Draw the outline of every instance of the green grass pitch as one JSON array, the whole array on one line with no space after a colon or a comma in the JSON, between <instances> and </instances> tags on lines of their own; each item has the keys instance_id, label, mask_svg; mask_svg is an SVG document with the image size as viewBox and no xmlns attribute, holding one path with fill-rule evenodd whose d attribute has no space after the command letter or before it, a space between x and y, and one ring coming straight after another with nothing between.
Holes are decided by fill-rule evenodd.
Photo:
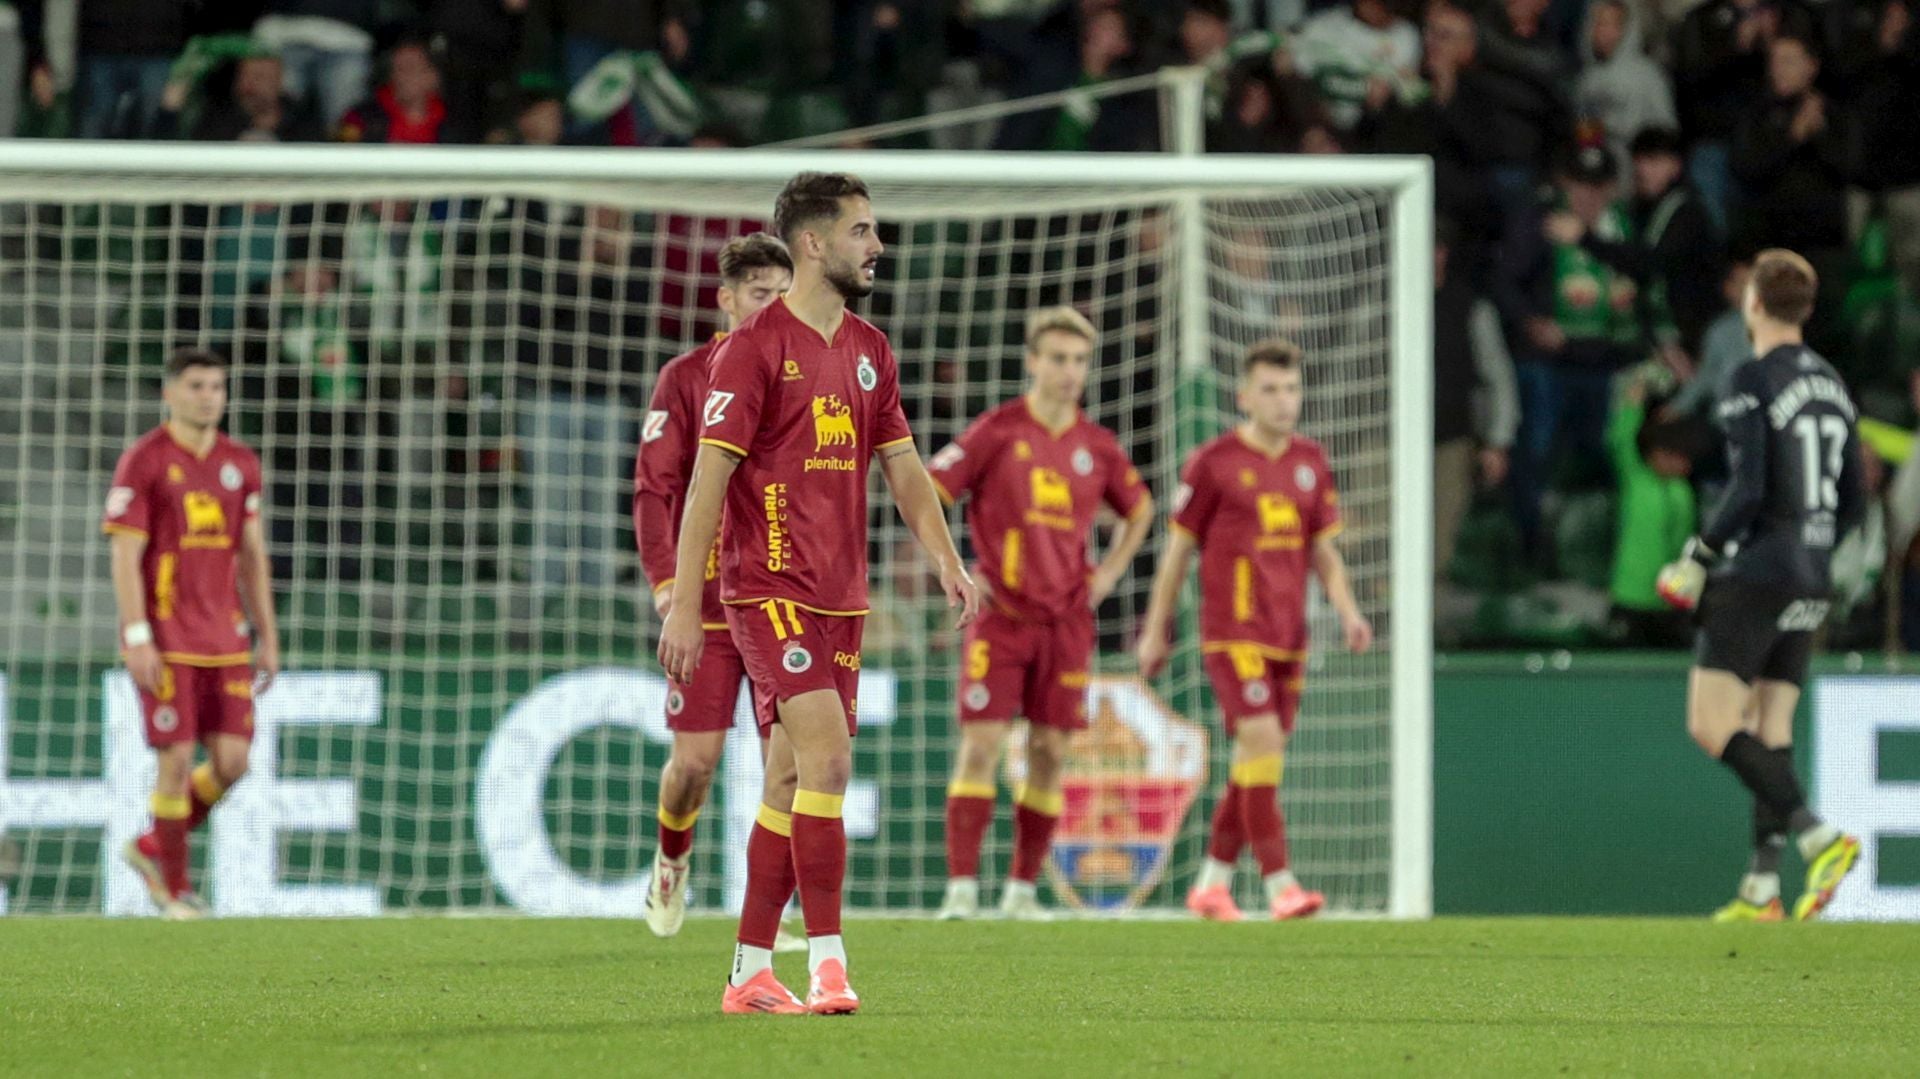
<instances>
[{"instance_id":1,"label":"green grass pitch","mask_svg":"<svg viewBox=\"0 0 1920 1079\"><path fill-rule=\"evenodd\" d=\"M0 919L0 1073L58 1076L135 1075L940 1075L1000 1077L1026 1075L1627 1074L1920 1075L1920 926L1732 925L1650 920L1442 920L1421 924L1338 922L1225 926L1174 922L1021 924L859 920L848 923L853 979L866 1007L858 1017L722 1017L717 1010L733 927L723 920L692 920L676 940L655 941L638 922L425 919L206 922ZM780 956L779 973L804 994L804 957Z\"/></svg>"}]
</instances>

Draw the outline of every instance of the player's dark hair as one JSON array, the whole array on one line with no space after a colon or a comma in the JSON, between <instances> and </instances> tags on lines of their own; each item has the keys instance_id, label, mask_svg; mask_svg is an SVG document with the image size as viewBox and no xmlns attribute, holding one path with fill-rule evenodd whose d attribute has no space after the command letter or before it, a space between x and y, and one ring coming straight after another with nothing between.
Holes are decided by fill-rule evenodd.
<instances>
[{"instance_id":1,"label":"player's dark hair","mask_svg":"<svg viewBox=\"0 0 1920 1079\"><path fill-rule=\"evenodd\" d=\"M226 357L210 349L196 348L184 348L177 350L168 357L165 369L167 380L176 379L190 369L197 367L210 368L226 371L229 365Z\"/></svg>"},{"instance_id":2,"label":"player's dark hair","mask_svg":"<svg viewBox=\"0 0 1920 1079\"><path fill-rule=\"evenodd\" d=\"M1259 366L1270 366L1283 370L1300 370L1303 358L1303 351L1296 343L1283 338L1271 338L1254 344L1246 354L1241 365L1241 377L1247 377Z\"/></svg>"},{"instance_id":3,"label":"player's dark hair","mask_svg":"<svg viewBox=\"0 0 1920 1079\"><path fill-rule=\"evenodd\" d=\"M1803 325L1812 314L1818 289L1817 274L1805 258L1790 250L1775 248L1762 251L1754 259L1751 284L1761 309L1772 319L1794 326Z\"/></svg>"},{"instance_id":4,"label":"player's dark hair","mask_svg":"<svg viewBox=\"0 0 1920 1079\"><path fill-rule=\"evenodd\" d=\"M718 263L723 282L729 287L736 286L745 281L754 271L762 269L780 269L792 274L793 264L789 249L781 240L765 232L755 232L729 241L719 254Z\"/></svg>"},{"instance_id":5,"label":"player's dark hair","mask_svg":"<svg viewBox=\"0 0 1920 1079\"><path fill-rule=\"evenodd\" d=\"M790 246L806 226L824 219L836 219L841 213L843 199L854 197L871 198L865 182L850 173L825 173L809 171L799 173L790 180L776 199L773 222L774 232Z\"/></svg>"},{"instance_id":6,"label":"player's dark hair","mask_svg":"<svg viewBox=\"0 0 1920 1079\"><path fill-rule=\"evenodd\" d=\"M1185 11L1198 13L1221 22L1230 24L1232 20L1232 8L1228 0L1188 0L1185 6Z\"/></svg>"},{"instance_id":7,"label":"player's dark hair","mask_svg":"<svg viewBox=\"0 0 1920 1079\"><path fill-rule=\"evenodd\" d=\"M1712 452L1714 435L1708 421L1695 416L1688 416L1669 420L1648 422L1642 427L1636 439L1642 457L1657 450L1665 450L1681 456L1697 464Z\"/></svg>"}]
</instances>

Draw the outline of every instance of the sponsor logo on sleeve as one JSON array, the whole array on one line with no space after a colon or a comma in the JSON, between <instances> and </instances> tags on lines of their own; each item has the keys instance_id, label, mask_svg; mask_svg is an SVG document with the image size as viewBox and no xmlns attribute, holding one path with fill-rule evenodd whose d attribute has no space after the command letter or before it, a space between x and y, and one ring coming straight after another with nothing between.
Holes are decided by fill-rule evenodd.
<instances>
[{"instance_id":1,"label":"sponsor logo on sleeve","mask_svg":"<svg viewBox=\"0 0 1920 1079\"><path fill-rule=\"evenodd\" d=\"M107 518L117 518L123 516L130 507L134 497L134 492L132 488L123 486L117 486L110 489L106 502L105 511Z\"/></svg>"},{"instance_id":2,"label":"sponsor logo on sleeve","mask_svg":"<svg viewBox=\"0 0 1920 1079\"><path fill-rule=\"evenodd\" d=\"M727 391L715 390L710 392L703 411L704 425L708 427L714 426L724 421L727 409L735 398L735 394Z\"/></svg>"},{"instance_id":3,"label":"sponsor logo on sleeve","mask_svg":"<svg viewBox=\"0 0 1920 1079\"><path fill-rule=\"evenodd\" d=\"M649 410L644 421L642 439L644 443L651 443L664 435L669 416L668 412L664 410Z\"/></svg>"}]
</instances>

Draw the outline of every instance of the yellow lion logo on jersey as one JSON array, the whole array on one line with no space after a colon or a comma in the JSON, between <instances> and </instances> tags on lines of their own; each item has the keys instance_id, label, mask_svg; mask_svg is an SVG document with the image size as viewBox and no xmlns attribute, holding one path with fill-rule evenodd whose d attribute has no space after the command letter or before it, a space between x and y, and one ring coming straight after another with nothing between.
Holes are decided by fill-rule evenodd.
<instances>
[{"instance_id":1,"label":"yellow lion logo on jersey","mask_svg":"<svg viewBox=\"0 0 1920 1079\"><path fill-rule=\"evenodd\" d=\"M227 522L222 505L215 496L201 491L188 491L183 496L183 506L186 518L187 530L190 534L220 534L227 532Z\"/></svg>"},{"instance_id":2,"label":"yellow lion logo on jersey","mask_svg":"<svg viewBox=\"0 0 1920 1079\"><path fill-rule=\"evenodd\" d=\"M1030 473L1032 507L1037 510L1071 513L1072 509L1071 488L1066 478L1058 471L1044 467L1034 467Z\"/></svg>"},{"instance_id":3,"label":"yellow lion logo on jersey","mask_svg":"<svg viewBox=\"0 0 1920 1079\"><path fill-rule=\"evenodd\" d=\"M1258 496L1257 508L1263 532L1268 534L1298 532L1301 528L1301 519L1297 508L1292 500L1281 494L1265 493Z\"/></svg>"},{"instance_id":4,"label":"yellow lion logo on jersey","mask_svg":"<svg viewBox=\"0 0 1920 1079\"><path fill-rule=\"evenodd\" d=\"M853 447L858 444L850 410L836 395L814 396L812 407L816 437L816 450L839 446Z\"/></svg>"}]
</instances>

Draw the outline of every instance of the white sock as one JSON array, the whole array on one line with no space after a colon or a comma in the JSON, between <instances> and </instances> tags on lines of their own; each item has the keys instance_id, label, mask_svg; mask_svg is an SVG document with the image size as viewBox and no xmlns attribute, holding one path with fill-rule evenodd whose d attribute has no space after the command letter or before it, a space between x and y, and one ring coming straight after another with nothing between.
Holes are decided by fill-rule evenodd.
<instances>
[{"instance_id":1,"label":"white sock","mask_svg":"<svg viewBox=\"0 0 1920 1079\"><path fill-rule=\"evenodd\" d=\"M1269 902L1278 898L1280 894L1290 887L1297 885L1297 881L1290 869L1283 868L1265 876L1263 881Z\"/></svg>"},{"instance_id":2,"label":"white sock","mask_svg":"<svg viewBox=\"0 0 1920 1079\"><path fill-rule=\"evenodd\" d=\"M1759 874L1749 873L1743 876L1738 893L1740 898L1756 906L1763 906L1780 896L1780 882L1778 874Z\"/></svg>"},{"instance_id":3,"label":"white sock","mask_svg":"<svg viewBox=\"0 0 1920 1079\"><path fill-rule=\"evenodd\" d=\"M771 969L773 953L770 949L737 943L735 957L729 980L729 985L740 986L762 971Z\"/></svg>"},{"instance_id":4,"label":"white sock","mask_svg":"<svg viewBox=\"0 0 1920 1079\"><path fill-rule=\"evenodd\" d=\"M842 935L836 934L810 937L808 940L809 948L809 974L816 972L822 963L830 959L839 959L844 971L847 964L847 959Z\"/></svg>"},{"instance_id":5,"label":"white sock","mask_svg":"<svg viewBox=\"0 0 1920 1079\"><path fill-rule=\"evenodd\" d=\"M1821 823L1802 831L1796 838L1796 843L1804 860L1811 861L1841 836L1841 832L1831 824Z\"/></svg>"},{"instance_id":6,"label":"white sock","mask_svg":"<svg viewBox=\"0 0 1920 1079\"><path fill-rule=\"evenodd\" d=\"M968 877L955 877L948 880L946 894L950 896L961 894L972 896L977 900L978 890L978 883L976 878Z\"/></svg>"},{"instance_id":7,"label":"white sock","mask_svg":"<svg viewBox=\"0 0 1920 1079\"><path fill-rule=\"evenodd\" d=\"M1016 902L1036 900L1037 894L1037 883L1009 879L1004 886L1001 900L1002 906L1010 906Z\"/></svg>"},{"instance_id":8,"label":"white sock","mask_svg":"<svg viewBox=\"0 0 1920 1079\"><path fill-rule=\"evenodd\" d=\"M1231 887L1235 870L1235 866L1207 856L1203 861L1195 886L1197 891L1216 887Z\"/></svg>"}]
</instances>

